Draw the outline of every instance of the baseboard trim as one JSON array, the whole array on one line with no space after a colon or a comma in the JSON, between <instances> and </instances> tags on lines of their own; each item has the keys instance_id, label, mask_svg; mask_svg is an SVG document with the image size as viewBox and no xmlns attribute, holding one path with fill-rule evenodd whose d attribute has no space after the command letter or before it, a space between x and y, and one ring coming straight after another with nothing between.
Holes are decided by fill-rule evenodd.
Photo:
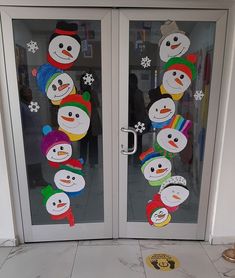
<instances>
[{"instance_id":1,"label":"baseboard trim","mask_svg":"<svg viewBox=\"0 0 235 278\"><path fill-rule=\"evenodd\" d=\"M13 247L18 245L19 243L17 239L15 238L13 239L0 239L0 247Z\"/></svg>"},{"instance_id":2,"label":"baseboard trim","mask_svg":"<svg viewBox=\"0 0 235 278\"><path fill-rule=\"evenodd\" d=\"M209 241L210 241L210 243L214 245L219 244L234 244L235 242L235 236L223 236L225 237L221 236L222 237L218 236L219 237L215 236L212 236Z\"/></svg>"}]
</instances>

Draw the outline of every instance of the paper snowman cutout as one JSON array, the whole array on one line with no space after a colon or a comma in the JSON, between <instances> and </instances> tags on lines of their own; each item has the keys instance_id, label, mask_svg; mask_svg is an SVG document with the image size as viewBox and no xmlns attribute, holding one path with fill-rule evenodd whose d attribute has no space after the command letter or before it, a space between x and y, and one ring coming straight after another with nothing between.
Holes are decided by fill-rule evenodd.
<instances>
[{"instance_id":1,"label":"paper snowman cutout","mask_svg":"<svg viewBox=\"0 0 235 278\"><path fill-rule=\"evenodd\" d=\"M62 131L56 130L52 130L51 126L47 125L45 125L42 130L44 136L43 136L41 144L41 149L43 154L45 155L51 166L56 167L58 167L60 163L64 163L64 162L69 160L72 155L72 150L71 143L68 136L64 133Z\"/></svg>"},{"instance_id":2,"label":"paper snowman cutout","mask_svg":"<svg viewBox=\"0 0 235 278\"><path fill-rule=\"evenodd\" d=\"M74 197L80 195L83 190L84 190L85 186L85 180L83 176L84 175L82 171L82 163L78 160L70 160L69 162L65 164L60 166L60 170L56 173L54 177L54 181L56 186L63 191L70 197Z\"/></svg>"},{"instance_id":3,"label":"paper snowman cutout","mask_svg":"<svg viewBox=\"0 0 235 278\"><path fill-rule=\"evenodd\" d=\"M173 100L172 99L171 95L167 94L161 95L160 93L160 95L155 102L154 102L149 105L150 107L148 113L153 128L161 128L169 124L171 120L175 113L175 104Z\"/></svg>"},{"instance_id":4,"label":"paper snowman cutout","mask_svg":"<svg viewBox=\"0 0 235 278\"><path fill-rule=\"evenodd\" d=\"M144 175L145 179L147 179L150 185L153 186L160 186L165 180L171 176L171 172L172 166L170 160L159 154L154 152L153 148L151 148L145 152L143 152L140 156L141 164L142 162L141 170Z\"/></svg>"},{"instance_id":5,"label":"paper snowman cutout","mask_svg":"<svg viewBox=\"0 0 235 278\"><path fill-rule=\"evenodd\" d=\"M175 115L172 119L171 123L167 126L166 126L162 129L160 131L157 135L157 144L163 149L173 154L181 152L186 146L187 145L189 134L188 136L188 131L191 127L193 123L189 120L185 120L181 115Z\"/></svg>"},{"instance_id":6,"label":"paper snowman cutout","mask_svg":"<svg viewBox=\"0 0 235 278\"><path fill-rule=\"evenodd\" d=\"M43 202L46 207L47 211L51 216L52 221L53 220L61 220L66 218L68 221L70 226L74 226L74 217L72 211L70 207L70 200L68 196L61 190L54 190L51 185L49 185L47 186L41 190L41 192L43 196Z\"/></svg>"},{"instance_id":7,"label":"paper snowman cutout","mask_svg":"<svg viewBox=\"0 0 235 278\"><path fill-rule=\"evenodd\" d=\"M69 74L66 73L61 70L58 69L49 64L45 64L41 66L40 66L38 70L34 69L32 73L36 77L38 88L39 86L40 91L48 97L54 105L60 105L62 99L71 94L75 94L76 92L76 88L72 79Z\"/></svg>"},{"instance_id":8,"label":"paper snowman cutout","mask_svg":"<svg viewBox=\"0 0 235 278\"><path fill-rule=\"evenodd\" d=\"M56 28L52 36L51 36L48 48L48 52L47 59L49 63L55 67L59 68L64 70L72 67L76 61L80 52L81 44L81 40L77 33L78 28L77 24L73 23L68 23L64 21L59 21L56 26Z\"/></svg>"},{"instance_id":9,"label":"paper snowman cutout","mask_svg":"<svg viewBox=\"0 0 235 278\"><path fill-rule=\"evenodd\" d=\"M164 94L166 93L171 95L174 101L175 100L180 100L183 96L184 93L188 88L191 84L192 80L196 79L196 69L195 65L196 61L196 56L193 54L189 55L187 55L186 58L178 57L171 58L165 65L164 67L165 71L163 77L163 79L161 89L161 93Z\"/></svg>"},{"instance_id":10,"label":"paper snowman cutout","mask_svg":"<svg viewBox=\"0 0 235 278\"><path fill-rule=\"evenodd\" d=\"M184 202L185 202L189 195L189 191L187 186L186 185L186 179L181 176L172 176L172 177L166 180L161 186L159 192L161 201L167 206L175 209L174 210L174 211L178 209L179 205L180 205Z\"/></svg>"},{"instance_id":11,"label":"paper snowman cutout","mask_svg":"<svg viewBox=\"0 0 235 278\"><path fill-rule=\"evenodd\" d=\"M160 29L162 34L162 36L159 42L159 54L162 61L167 62L170 58L175 57L180 57L184 55L188 50L190 45L190 41L183 31L179 30L179 29L175 21L170 21L168 20L162 25Z\"/></svg>"},{"instance_id":12,"label":"paper snowman cutout","mask_svg":"<svg viewBox=\"0 0 235 278\"><path fill-rule=\"evenodd\" d=\"M82 139L86 135L90 125L91 107L90 99L90 95L88 91L84 91L83 95L71 95L62 100L58 113L58 119L59 129L68 135L69 139L72 141L77 141Z\"/></svg>"},{"instance_id":13,"label":"paper snowman cutout","mask_svg":"<svg viewBox=\"0 0 235 278\"><path fill-rule=\"evenodd\" d=\"M155 227L160 228L165 226L169 224L171 220L171 216L168 210L158 197L157 199L150 200L146 206L146 213L147 219L150 225Z\"/></svg>"}]
</instances>

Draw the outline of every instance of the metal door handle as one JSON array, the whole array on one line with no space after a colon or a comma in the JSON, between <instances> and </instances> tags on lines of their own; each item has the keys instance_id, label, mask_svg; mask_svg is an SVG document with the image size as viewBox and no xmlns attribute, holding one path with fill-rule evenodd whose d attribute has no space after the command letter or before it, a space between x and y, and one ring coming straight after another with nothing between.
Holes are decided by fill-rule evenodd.
<instances>
[{"instance_id":1,"label":"metal door handle","mask_svg":"<svg viewBox=\"0 0 235 278\"><path fill-rule=\"evenodd\" d=\"M121 130L121 131L129 133L132 133L134 136L134 141L133 148L129 151L121 150L121 153L124 155L132 155L136 153L137 149L137 133L134 128L126 128L122 127Z\"/></svg>"}]
</instances>

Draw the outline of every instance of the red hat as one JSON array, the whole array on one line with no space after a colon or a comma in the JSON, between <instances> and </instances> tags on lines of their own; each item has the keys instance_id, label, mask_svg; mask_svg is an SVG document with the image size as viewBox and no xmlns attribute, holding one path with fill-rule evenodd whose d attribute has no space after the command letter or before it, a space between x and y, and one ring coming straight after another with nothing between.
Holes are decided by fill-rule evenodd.
<instances>
[{"instance_id":1,"label":"red hat","mask_svg":"<svg viewBox=\"0 0 235 278\"><path fill-rule=\"evenodd\" d=\"M150 201L146 206L146 213L149 224L152 225L154 224L151 219L152 214L157 210L160 208L166 207L163 203L160 198L160 195L159 194L155 194L153 200Z\"/></svg>"}]
</instances>

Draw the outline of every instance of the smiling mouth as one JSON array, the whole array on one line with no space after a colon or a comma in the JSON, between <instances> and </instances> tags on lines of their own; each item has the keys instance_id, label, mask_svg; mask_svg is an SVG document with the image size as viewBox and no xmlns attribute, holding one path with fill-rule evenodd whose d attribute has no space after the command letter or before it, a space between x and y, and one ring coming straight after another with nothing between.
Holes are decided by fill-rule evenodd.
<instances>
[{"instance_id":1,"label":"smiling mouth","mask_svg":"<svg viewBox=\"0 0 235 278\"><path fill-rule=\"evenodd\" d=\"M74 183L66 185L68 184L66 184L58 183L64 187L70 187L74 185L76 184Z\"/></svg>"},{"instance_id":2,"label":"smiling mouth","mask_svg":"<svg viewBox=\"0 0 235 278\"><path fill-rule=\"evenodd\" d=\"M173 55L168 55L168 59L169 58L175 57L181 54L185 48L184 46L181 51L177 54L172 56Z\"/></svg>"},{"instance_id":3,"label":"smiling mouth","mask_svg":"<svg viewBox=\"0 0 235 278\"><path fill-rule=\"evenodd\" d=\"M164 119L168 117L169 117L170 113L171 114L173 113L171 112L170 111L168 115L164 117L158 118L154 116L153 118L158 119Z\"/></svg>"},{"instance_id":4,"label":"smiling mouth","mask_svg":"<svg viewBox=\"0 0 235 278\"><path fill-rule=\"evenodd\" d=\"M181 89L178 87L174 87L169 84L168 80L166 80L166 82L171 88L179 90Z\"/></svg>"},{"instance_id":5,"label":"smiling mouth","mask_svg":"<svg viewBox=\"0 0 235 278\"><path fill-rule=\"evenodd\" d=\"M173 204L178 203L178 201L173 202L175 201L169 201L167 198L167 197L162 198L168 202L168 203L172 203Z\"/></svg>"},{"instance_id":6,"label":"smiling mouth","mask_svg":"<svg viewBox=\"0 0 235 278\"><path fill-rule=\"evenodd\" d=\"M58 96L55 95L54 98L60 98L64 96L69 92L70 88L69 86L65 93L62 94Z\"/></svg>"},{"instance_id":7,"label":"smiling mouth","mask_svg":"<svg viewBox=\"0 0 235 278\"><path fill-rule=\"evenodd\" d=\"M63 208L55 210L54 208L53 211L60 212L64 210L64 209L68 207L67 206L66 204Z\"/></svg>"},{"instance_id":8,"label":"smiling mouth","mask_svg":"<svg viewBox=\"0 0 235 278\"><path fill-rule=\"evenodd\" d=\"M83 125L83 123L79 122L75 125L77 126L72 126L74 127L66 125L65 123L63 124L66 128L73 129L77 128L79 125Z\"/></svg>"},{"instance_id":9,"label":"smiling mouth","mask_svg":"<svg viewBox=\"0 0 235 278\"><path fill-rule=\"evenodd\" d=\"M60 159L55 159L57 158L51 157L51 158L55 160L60 161L64 159L70 155L68 153L66 156Z\"/></svg>"},{"instance_id":10,"label":"smiling mouth","mask_svg":"<svg viewBox=\"0 0 235 278\"><path fill-rule=\"evenodd\" d=\"M69 57L67 58L61 56L56 53L56 51L53 52L58 58L69 61L71 59Z\"/></svg>"},{"instance_id":11,"label":"smiling mouth","mask_svg":"<svg viewBox=\"0 0 235 278\"><path fill-rule=\"evenodd\" d=\"M155 176L151 176L151 175L148 177L153 178L157 178L161 177L165 175L168 169L167 167L166 169L162 174L157 176L158 177Z\"/></svg>"}]
</instances>

